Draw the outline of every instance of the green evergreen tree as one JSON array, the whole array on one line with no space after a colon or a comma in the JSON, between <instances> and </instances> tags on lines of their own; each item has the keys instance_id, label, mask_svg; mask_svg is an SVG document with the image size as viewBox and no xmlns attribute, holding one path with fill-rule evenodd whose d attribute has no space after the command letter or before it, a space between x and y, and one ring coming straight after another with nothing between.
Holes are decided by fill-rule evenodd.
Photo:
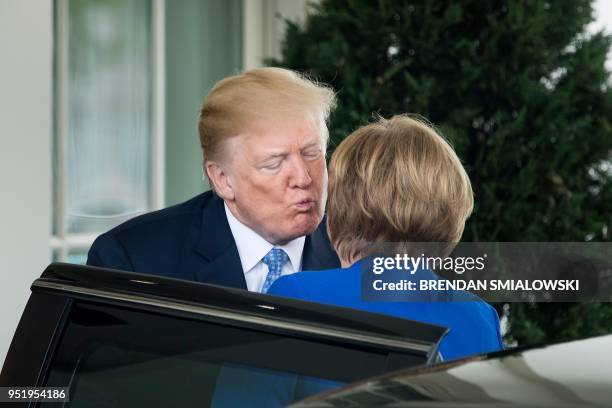
<instances>
[{"instance_id":1,"label":"green evergreen tree","mask_svg":"<svg viewBox=\"0 0 612 408\"><path fill-rule=\"evenodd\" d=\"M612 224L612 95L609 74L603 66L612 40L603 33L585 35L585 28L593 19L592 1L586 0L530 1L432 0L324 0L312 6L310 17L301 25L289 22L281 59L269 63L305 72L333 86L338 93L338 107L331 117L331 149L358 126L370 121L375 113L385 116L406 112L424 115L451 141L468 170L475 192L475 210L466 227L463 241L609 241ZM560 340L612 332L612 308L610 304L513 304L511 308L511 334L520 344Z\"/></svg>"}]
</instances>

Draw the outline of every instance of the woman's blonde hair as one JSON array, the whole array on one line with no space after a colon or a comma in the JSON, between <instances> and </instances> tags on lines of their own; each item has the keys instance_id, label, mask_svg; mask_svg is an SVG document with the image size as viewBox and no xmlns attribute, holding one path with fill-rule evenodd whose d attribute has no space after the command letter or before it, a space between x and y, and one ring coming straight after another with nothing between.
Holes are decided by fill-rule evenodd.
<instances>
[{"instance_id":1,"label":"woman's blonde hair","mask_svg":"<svg viewBox=\"0 0 612 408\"><path fill-rule=\"evenodd\" d=\"M217 83L206 97L202 106L198 126L199 134L204 160L220 160L226 140L241 133L249 126L267 121L275 121L288 117L293 118L300 114L312 120L321 128L323 146L327 144L328 133L325 124L335 103L335 93L328 87L317 83L296 72L281 68L266 67L250 70L240 74L226 78Z\"/></svg>"},{"instance_id":2,"label":"woman's blonde hair","mask_svg":"<svg viewBox=\"0 0 612 408\"><path fill-rule=\"evenodd\" d=\"M372 244L390 242L430 242L455 243L459 241L466 221L473 209L473 194L470 181L459 159L452 148L433 128L421 121L404 115L397 115L388 120L381 119L374 123L361 127L346 138L333 153L329 166L329 186L327 210L327 226L332 244L342 259L355 260L364 255Z\"/></svg>"}]
</instances>

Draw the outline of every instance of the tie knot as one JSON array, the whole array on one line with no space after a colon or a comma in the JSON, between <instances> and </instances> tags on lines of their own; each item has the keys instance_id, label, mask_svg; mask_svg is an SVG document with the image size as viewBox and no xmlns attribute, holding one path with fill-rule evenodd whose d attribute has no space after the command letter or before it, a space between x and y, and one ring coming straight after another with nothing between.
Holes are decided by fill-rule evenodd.
<instances>
[{"instance_id":1,"label":"tie knot","mask_svg":"<svg viewBox=\"0 0 612 408\"><path fill-rule=\"evenodd\" d=\"M279 248L274 248L266 254L262 260L262 262L268 266L268 273L263 285L261 292L266 294L270 287L281 275L282 268L286 264L288 260L288 256L285 251Z\"/></svg>"},{"instance_id":2,"label":"tie knot","mask_svg":"<svg viewBox=\"0 0 612 408\"><path fill-rule=\"evenodd\" d=\"M273 270L281 269L285 265L288 260L288 256L284 250L280 248L275 247L266 254L262 260L262 262L266 264L269 269L275 269Z\"/></svg>"}]
</instances>

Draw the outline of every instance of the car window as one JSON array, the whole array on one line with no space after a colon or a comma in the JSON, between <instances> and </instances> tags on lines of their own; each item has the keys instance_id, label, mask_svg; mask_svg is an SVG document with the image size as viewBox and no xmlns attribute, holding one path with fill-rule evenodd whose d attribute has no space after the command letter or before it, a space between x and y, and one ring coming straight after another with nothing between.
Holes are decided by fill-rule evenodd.
<instances>
[{"instance_id":1,"label":"car window","mask_svg":"<svg viewBox=\"0 0 612 408\"><path fill-rule=\"evenodd\" d=\"M388 353L363 347L351 346L327 340L309 340L295 335L266 332L256 328L240 328L181 315L171 316L161 313L78 301L73 307L48 373L47 386L70 386L70 407L110 407L143 405L160 406L219 406L243 403L272 406L281 406L340 385L384 372L388 362Z\"/></svg>"}]
</instances>

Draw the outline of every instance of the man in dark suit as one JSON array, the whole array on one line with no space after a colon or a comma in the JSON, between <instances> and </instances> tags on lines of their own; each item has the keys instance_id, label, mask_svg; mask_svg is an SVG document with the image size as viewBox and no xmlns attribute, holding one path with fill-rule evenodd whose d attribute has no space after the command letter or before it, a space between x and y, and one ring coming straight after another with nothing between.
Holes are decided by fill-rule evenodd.
<instances>
[{"instance_id":1,"label":"man in dark suit","mask_svg":"<svg viewBox=\"0 0 612 408\"><path fill-rule=\"evenodd\" d=\"M291 71L277 68L260 68L221 80L205 99L200 115L199 130L206 174L213 190L199 195L184 203L135 218L99 236L90 249L87 264L197 281L263 292L279 277L305 269L312 270L339 267L339 261L330 244L322 222L325 207L327 184L325 154L328 136L326 122L334 102L334 92Z\"/></svg>"}]
</instances>

